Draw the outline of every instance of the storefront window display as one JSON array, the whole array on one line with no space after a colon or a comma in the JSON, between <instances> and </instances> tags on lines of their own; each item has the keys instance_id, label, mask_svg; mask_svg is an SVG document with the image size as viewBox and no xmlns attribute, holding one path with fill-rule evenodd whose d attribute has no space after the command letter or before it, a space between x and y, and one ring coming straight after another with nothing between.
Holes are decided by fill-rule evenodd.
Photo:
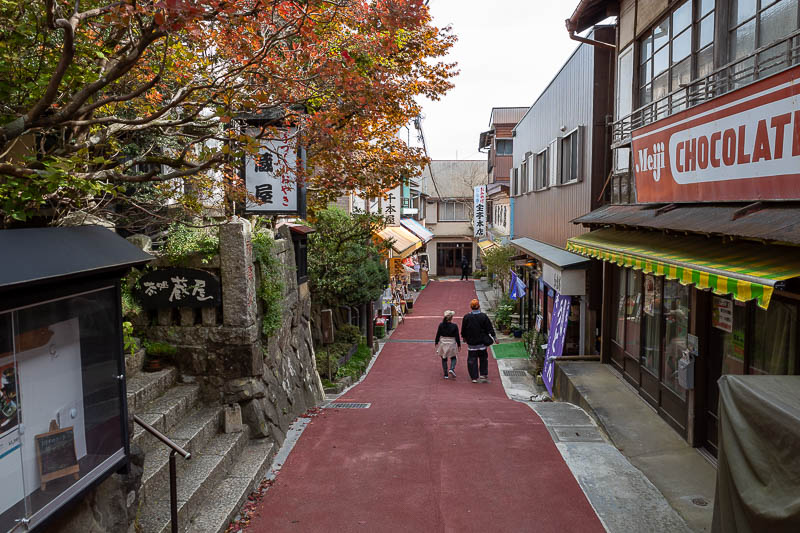
<instances>
[{"instance_id":1,"label":"storefront window display","mask_svg":"<svg viewBox=\"0 0 800 533\"><path fill-rule=\"evenodd\" d=\"M615 268L613 278L613 292L615 304L612 311L615 313L614 326L612 330L612 338L619 346L624 346L625 316L625 304L626 300L625 295L626 288L625 279L626 274L625 269Z\"/></svg>"},{"instance_id":2,"label":"storefront window display","mask_svg":"<svg viewBox=\"0 0 800 533\"><path fill-rule=\"evenodd\" d=\"M686 399L686 390L678 383L678 362L687 347L687 337L689 329L689 300L690 288L673 280L665 280L663 284L664 347L663 352L663 358L664 364L662 381L667 388L684 400Z\"/></svg>"},{"instance_id":3,"label":"storefront window display","mask_svg":"<svg viewBox=\"0 0 800 533\"><path fill-rule=\"evenodd\" d=\"M751 374L800 374L797 361L798 304L778 299L774 299L771 303L768 310L757 308L755 312L754 337L751 367Z\"/></svg>"},{"instance_id":4,"label":"storefront window display","mask_svg":"<svg viewBox=\"0 0 800 533\"><path fill-rule=\"evenodd\" d=\"M721 374L744 374L746 369L745 352L745 344L747 308L745 303L734 301L730 298L714 296L712 300L712 326L711 331L713 347L718 347L721 351Z\"/></svg>"},{"instance_id":5,"label":"storefront window display","mask_svg":"<svg viewBox=\"0 0 800 533\"><path fill-rule=\"evenodd\" d=\"M640 354L641 330L640 332L641 320L642 296L642 272L631 269L627 269L627 285L625 302L627 327L625 329L625 351L630 354L637 356Z\"/></svg>"},{"instance_id":6,"label":"storefront window display","mask_svg":"<svg viewBox=\"0 0 800 533\"><path fill-rule=\"evenodd\" d=\"M644 276L644 289L643 322L644 332L641 359L641 365L658 379L659 374L661 347L662 305L662 296L663 278L649 274Z\"/></svg>"},{"instance_id":7,"label":"storefront window display","mask_svg":"<svg viewBox=\"0 0 800 533\"><path fill-rule=\"evenodd\" d=\"M2 394L0 398L0 485L0 530L8 531L25 521L35 524L124 458L124 421L121 382L118 300L116 288L112 286L39 304L0 313L0 375L2 379Z\"/></svg>"}]
</instances>

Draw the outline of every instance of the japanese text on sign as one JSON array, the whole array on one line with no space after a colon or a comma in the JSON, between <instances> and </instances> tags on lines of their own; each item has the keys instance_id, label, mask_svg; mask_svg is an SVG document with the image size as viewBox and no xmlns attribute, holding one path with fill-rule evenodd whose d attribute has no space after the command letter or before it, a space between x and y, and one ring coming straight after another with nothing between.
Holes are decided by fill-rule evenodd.
<instances>
[{"instance_id":1,"label":"japanese text on sign","mask_svg":"<svg viewBox=\"0 0 800 533\"><path fill-rule=\"evenodd\" d=\"M551 396L554 378L554 360L562 355L571 302L571 296L564 295L556 293L551 322L544 366L542 373L542 377L547 389Z\"/></svg>"},{"instance_id":2,"label":"japanese text on sign","mask_svg":"<svg viewBox=\"0 0 800 533\"><path fill-rule=\"evenodd\" d=\"M139 294L143 307L147 308L168 307L193 307L216 306L221 303L221 294L219 282L215 276L203 270L195 269L170 268L155 270L144 275L139 281L140 289Z\"/></svg>"},{"instance_id":3,"label":"japanese text on sign","mask_svg":"<svg viewBox=\"0 0 800 533\"><path fill-rule=\"evenodd\" d=\"M246 206L247 212L298 213L297 158L296 142L291 138L292 130L281 130L279 135L283 138L262 140L260 153L245 160L245 180L248 193L248 200ZM251 134L256 135L259 130L252 129Z\"/></svg>"},{"instance_id":4,"label":"japanese text on sign","mask_svg":"<svg viewBox=\"0 0 800 533\"><path fill-rule=\"evenodd\" d=\"M486 185L474 186L474 214L473 219L474 237L481 238L486 236Z\"/></svg>"}]
</instances>

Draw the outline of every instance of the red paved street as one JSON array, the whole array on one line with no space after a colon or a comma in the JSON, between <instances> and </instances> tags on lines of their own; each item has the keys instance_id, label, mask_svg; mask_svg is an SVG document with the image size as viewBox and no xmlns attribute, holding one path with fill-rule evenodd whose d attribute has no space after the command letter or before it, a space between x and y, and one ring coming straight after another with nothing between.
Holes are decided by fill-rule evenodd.
<instances>
[{"instance_id":1,"label":"red paved street","mask_svg":"<svg viewBox=\"0 0 800 533\"><path fill-rule=\"evenodd\" d=\"M326 409L309 424L261 504L247 531L258 532L291 531L316 532L428 531L579 532L604 531L602 526L541 421L529 407L505 397L495 361L490 357L490 384L472 384L467 375L465 346L459 357L456 380L442 380L440 362L431 343L388 342L365 380L338 401L371 402L370 409ZM443 310L454 309L458 318L467 312L475 292L472 282L446 281L430 283L420 296L412 313L392 336L392 340L433 340Z\"/></svg>"}]
</instances>

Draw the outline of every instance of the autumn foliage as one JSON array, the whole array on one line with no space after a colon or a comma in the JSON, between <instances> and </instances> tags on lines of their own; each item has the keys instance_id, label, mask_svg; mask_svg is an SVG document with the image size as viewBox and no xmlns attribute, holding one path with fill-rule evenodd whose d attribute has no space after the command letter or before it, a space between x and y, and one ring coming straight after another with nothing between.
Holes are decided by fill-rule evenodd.
<instances>
[{"instance_id":1,"label":"autumn foliage","mask_svg":"<svg viewBox=\"0 0 800 533\"><path fill-rule=\"evenodd\" d=\"M448 29L435 28L422 0L263 0L57 1L0 0L0 203L7 225L12 219L23 220L44 211L53 218L67 211L99 209L135 192L142 183L159 202L172 197L192 207L220 200L210 192L241 193L239 173L243 157L258 151L259 139L244 135L241 117L277 116L297 127L296 135L308 149L308 169L296 179L306 180L312 198L320 203L357 188L373 195L394 185L404 176L416 174L425 162L424 154L403 144L396 133L420 112L417 97L438 98L450 88L455 66L440 61L455 39ZM258 136L265 138L281 135L275 128L264 127Z\"/></svg>"}]
</instances>

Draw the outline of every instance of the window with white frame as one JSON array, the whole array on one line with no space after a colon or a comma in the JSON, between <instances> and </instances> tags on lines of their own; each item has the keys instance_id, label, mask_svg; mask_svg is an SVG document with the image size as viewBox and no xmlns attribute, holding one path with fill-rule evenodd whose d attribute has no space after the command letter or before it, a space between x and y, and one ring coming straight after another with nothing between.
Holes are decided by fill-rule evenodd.
<instances>
[{"instance_id":1,"label":"window with white frame","mask_svg":"<svg viewBox=\"0 0 800 533\"><path fill-rule=\"evenodd\" d=\"M527 180L529 170L528 169L528 161L527 157L523 161L520 168L519 175L519 188L520 194L528 193L528 178Z\"/></svg>"},{"instance_id":2,"label":"window with white frame","mask_svg":"<svg viewBox=\"0 0 800 533\"><path fill-rule=\"evenodd\" d=\"M513 141L512 139L496 139L495 154L501 156L512 155Z\"/></svg>"},{"instance_id":3,"label":"window with white frame","mask_svg":"<svg viewBox=\"0 0 800 533\"><path fill-rule=\"evenodd\" d=\"M512 180L511 178L511 196L519 196L519 168L513 168L511 171Z\"/></svg>"},{"instance_id":4,"label":"window with white frame","mask_svg":"<svg viewBox=\"0 0 800 533\"><path fill-rule=\"evenodd\" d=\"M548 158L547 168L548 172L547 176L547 180L545 184L545 188L559 183L561 172L560 174L561 160L561 136L551 141L547 150Z\"/></svg>"},{"instance_id":5,"label":"window with white frame","mask_svg":"<svg viewBox=\"0 0 800 533\"><path fill-rule=\"evenodd\" d=\"M468 211L466 202L452 201L443 201L439 207L439 221L468 221Z\"/></svg>"},{"instance_id":6,"label":"window with white frame","mask_svg":"<svg viewBox=\"0 0 800 533\"><path fill-rule=\"evenodd\" d=\"M582 127L577 127L568 134L561 138L561 165L559 177L559 183L563 184L578 181L580 178L582 147Z\"/></svg>"},{"instance_id":7,"label":"window with white frame","mask_svg":"<svg viewBox=\"0 0 800 533\"><path fill-rule=\"evenodd\" d=\"M534 190L540 190L545 188L549 185L547 180L548 172L548 150L546 147L545 149L535 154L534 159L534 186Z\"/></svg>"}]
</instances>

